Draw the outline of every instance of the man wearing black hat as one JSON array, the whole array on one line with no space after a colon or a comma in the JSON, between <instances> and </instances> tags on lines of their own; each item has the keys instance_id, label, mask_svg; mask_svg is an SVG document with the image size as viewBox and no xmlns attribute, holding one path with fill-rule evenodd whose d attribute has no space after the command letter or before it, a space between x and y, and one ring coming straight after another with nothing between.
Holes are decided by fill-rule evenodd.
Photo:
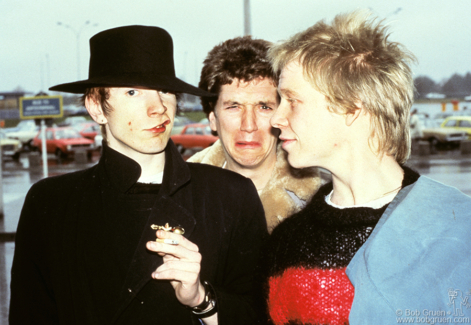
<instances>
[{"instance_id":1,"label":"man wearing black hat","mask_svg":"<svg viewBox=\"0 0 471 325\"><path fill-rule=\"evenodd\" d=\"M254 274L260 245L266 234L266 224L262 206L252 182L234 173L205 165L185 163L169 138L176 110L176 93L183 92L201 96L212 95L183 82L175 77L172 39L166 31L156 27L128 26L108 30L95 35L90 41L91 53L89 79L55 86L51 90L84 94L85 104L92 118L101 125L104 133L103 154L98 164L88 169L65 175L45 179L33 185L26 198L17 231L11 285L10 324L201 324L254 324L258 318L257 300L252 296Z\"/></svg>"}]
</instances>

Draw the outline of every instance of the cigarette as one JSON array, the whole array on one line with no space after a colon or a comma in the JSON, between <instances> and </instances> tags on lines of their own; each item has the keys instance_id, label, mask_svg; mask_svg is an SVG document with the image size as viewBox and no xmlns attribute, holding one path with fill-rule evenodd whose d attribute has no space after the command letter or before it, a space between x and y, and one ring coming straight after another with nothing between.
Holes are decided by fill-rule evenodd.
<instances>
[{"instance_id":1,"label":"cigarette","mask_svg":"<svg viewBox=\"0 0 471 325\"><path fill-rule=\"evenodd\" d=\"M158 238L157 237L156 242L168 244L174 245L178 245L179 244L177 240L169 239L164 239Z\"/></svg>"}]
</instances>

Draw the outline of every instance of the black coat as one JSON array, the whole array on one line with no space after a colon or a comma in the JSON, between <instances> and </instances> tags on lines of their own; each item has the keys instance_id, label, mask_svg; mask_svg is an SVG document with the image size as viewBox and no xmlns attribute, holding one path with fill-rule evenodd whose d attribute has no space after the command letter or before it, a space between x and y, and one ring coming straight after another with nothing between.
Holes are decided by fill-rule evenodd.
<instances>
[{"instance_id":1,"label":"black coat","mask_svg":"<svg viewBox=\"0 0 471 325\"><path fill-rule=\"evenodd\" d=\"M145 242L155 240L155 231L150 228L150 224L180 226L185 229L185 237L197 245L202 255L201 280L208 280L216 290L219 324L254 324L259 316L258 299L253 297L254 271L261 243L266 234L266 225L263 209L255 188L251 181L237 174L207 165L184 162L171 141L167 147L163 182L158 194L134 196L128 193L140 176L140 165L106 146L99 164L85 170L42 180L32 186L26 198L17 231L11 282L10 324L199 324L198 320L176 300L173 288L169 282L151 279L151 274L162 262L162 258L145 249Z\"/></svg>"}]
</instances>

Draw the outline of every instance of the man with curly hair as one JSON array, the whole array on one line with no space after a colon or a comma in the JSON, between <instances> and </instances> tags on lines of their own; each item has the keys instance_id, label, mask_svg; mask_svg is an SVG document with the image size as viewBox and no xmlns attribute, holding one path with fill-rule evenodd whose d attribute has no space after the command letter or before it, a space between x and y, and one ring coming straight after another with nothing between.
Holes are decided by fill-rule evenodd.
<instances>
[{"instance_id":1,"label":"man with curly hair","mask_svg":"<svg viewBox=\"0 0 471 325\"><path fill-rule=\"evenodd\" d=\"M288 165L285 154L277 145L278 131L270 126L270 120L279 103L276 88L276 78L266 56L270 43L264 40L256 39L246 36L228 40L214 47L209 53L204 63L201 75L199 86L203 90L218 94L218 97L210 98L202 97L203 108L209 119L212 130L218 134L220 139L214 145L191 157L188 161L205 163L231 170L251 179L257 189L264 207L269 231L273 229L279 222L304 206L320 185L320 180L317 169L296 171Z\"/></svg>"}]
</instances>

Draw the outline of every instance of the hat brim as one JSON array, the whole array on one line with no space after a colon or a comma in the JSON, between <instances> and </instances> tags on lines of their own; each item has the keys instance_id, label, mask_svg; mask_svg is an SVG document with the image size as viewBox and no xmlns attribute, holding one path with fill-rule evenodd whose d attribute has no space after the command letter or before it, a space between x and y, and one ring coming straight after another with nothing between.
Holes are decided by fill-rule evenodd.
<instances>
[{"instance_id":1,"label":"hat brim","mask_svg":"<svg viewBox=\"0 0 471 325\"><path fill-rule=\"evenodd\" d=\"M193 86L175 77L159 75L150 77L132 74L122 74L118 76L97 77L70 83L59 84L48 89L52 91L58 91L70 93L81 94L85 93L87 88L100 87L144 87L152 89L160 89L178 93L186 93L203 97L214 97L218 95L208 92Z\"/></svg>"}]
</instances>

